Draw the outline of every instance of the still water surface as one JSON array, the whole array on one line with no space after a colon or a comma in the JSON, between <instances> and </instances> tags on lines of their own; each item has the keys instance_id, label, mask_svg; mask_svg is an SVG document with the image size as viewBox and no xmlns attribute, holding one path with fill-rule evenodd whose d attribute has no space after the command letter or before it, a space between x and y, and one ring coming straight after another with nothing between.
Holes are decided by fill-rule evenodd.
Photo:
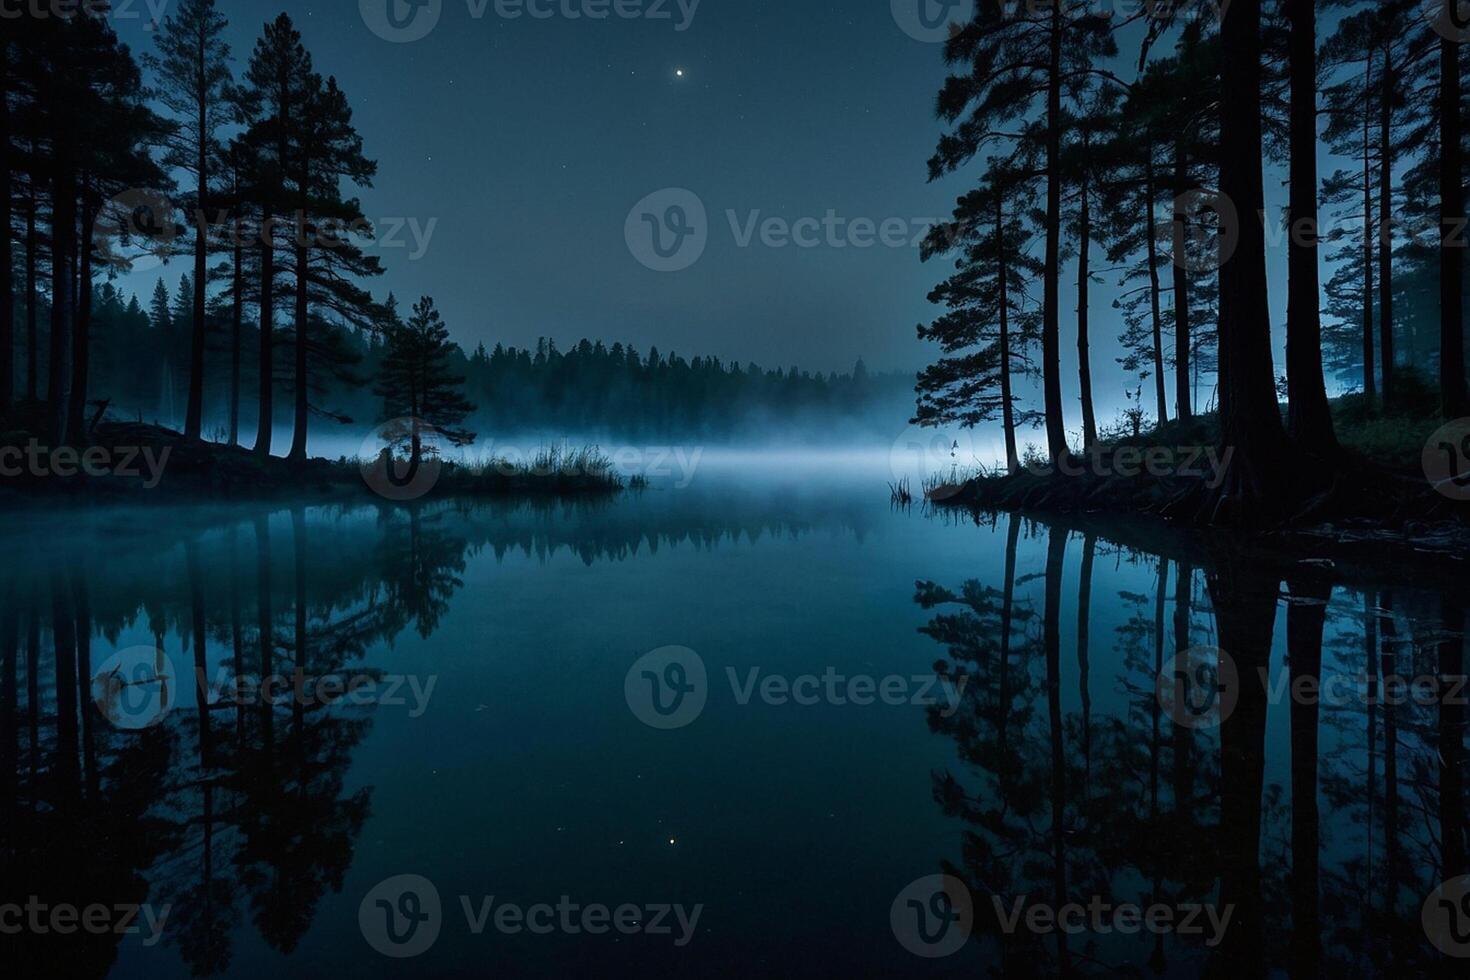
<instances>
[{"instance_id":1,"label":"still water surface","mask_svg":"<svg viewBox=\"0 0 1470 980\"><path fill-rule=\"evenodd\" d=\"M597 505L211 506L45 515L8 538L0 696L4 862L0 902L147 904L163 925L128 935L3 934L28 976L915 975L1422 975L1446 968L1420 921L1430 891L1465 868L1464 708L1435 699L1381 704L1382 678L1464 672L1462 584L1265 560L1167 538L1154 548L1004 516L979 522L891 507L880 473L747 481L718 472ZM1177 725L1154 683L1181 650L1226 649L1243 679L1222 724ZM279 692L274 705L230 677L356 678L353 698ZM1022 904L1102 906L1073 934L997 923ZM910 885L941 873L963 882L973 910L972 939L953 948L940 934L966 904ZM1195 917L1197 931L1122 930L1106 910L1128 903ZM1262 669L1271 685L1314 676L1344 681L1319 706L1297 703L1254 680ZM437 894L412 959L383 956L431 907L422 880ZM676 702L654 683L698 684L702 709ZM582 912L630 905L621 930ZM1231 916L1221 935L1201 909ZM118 689L142 670L164 679Z\"/></svg>"}]
</instances>

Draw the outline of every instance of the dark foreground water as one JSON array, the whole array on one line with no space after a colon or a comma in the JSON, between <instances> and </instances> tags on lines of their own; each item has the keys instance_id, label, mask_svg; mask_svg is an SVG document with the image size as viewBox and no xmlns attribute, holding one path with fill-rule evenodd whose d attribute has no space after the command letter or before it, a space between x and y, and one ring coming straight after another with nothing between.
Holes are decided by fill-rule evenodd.
<instances>
[{"instance_id":1,"label":"dark foreground water","mask_svg":"<svg viewBox=\"0 0 1470 980\"><path fill-rule=\"evenodd\" d=\"M1003 517L991 525L890 508L881 478L742 483L716 475L595 506L236 506L54 514L6 536L0 628L0 956L9 976L674 976L731 975L1463 976L1470 952L1464 692L1440 678L1464 672L1464 582L1377 569L1322 568L1171 538L1149 546Z\"/></svg>"}]
</instances>

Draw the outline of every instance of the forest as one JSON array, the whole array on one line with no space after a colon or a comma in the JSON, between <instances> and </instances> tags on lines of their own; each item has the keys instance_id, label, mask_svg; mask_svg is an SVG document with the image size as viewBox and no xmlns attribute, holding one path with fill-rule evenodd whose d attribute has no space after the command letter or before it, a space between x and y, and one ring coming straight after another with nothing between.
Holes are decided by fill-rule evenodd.
<instances>
[{"instance_id":1,"label":"forest","mask_svg":"<svg viewBox=\"0 0 1470 980\"><path fill-rule=\"evenodd\" d=\"M1118 336L1134 435L1182 426L1234 454L1225 482L1170 491L1171 513L1224 524L1335 513L1357 489L1392 499L1381 465L1412 456L1407 442L1382 457L1384 429L1415 439L1466 415L1463 43L1467 34L1455 1L1114 4L1059 2L986 3L942 45L949 73L934 103L943 132L927 165L930 178L964 185L950 221L932 229L921 256L951 267L929 296L941 312L917 331L941 356L918 374L915 423L939 427L999 424L1009 474L1036 458L1055 467L1119 434L1095 409L1093 352L1101 330ZM413 302L411 316L370 288L383 273L357 193L378 173L336 77L319 70L288 13L267 23L237 75L214 0L185 0L159 26L152 51L132 53L102 16L22 18L0 46L0 219L8 230L0 260L0 407L7 429L61 446L106 440L110 420L177 425L183 445L247 446L258 458L306 462L310 435L329 424L413 417L466 445L486 426L681 438L734 437L774 418L853 419L899 384L887 374L814 375L584 340L570 350L460 349L428 297ZM161 280L146 303L110 281L171 258L187 268L175 288ZM1285 363L1276 364L1271 296L1285 293ZM1284 173L1288 206L1267 211L1266 173ZM1063 278L1075 274L1076 311L1062 310ZM1077 376L1062 377L1063 344L1076 347ZM1037 453L1021 451L1029 427L1045 433ZM1115 298L1104 316L1093 296L1105 287ZM1284 243L1284 277L1269 258Z\"/></svg>"},{"instance_id":2,"label":"forest","mask_svg":"<svg viewBox=\"0 0 1470 980\"><path fill-rule=\"evenodd\" d=\"M480 431L615 434L621 438L734 438L758 432L768 439L779 420L795 435L820 433L822 427L868 425L880 407L901 410L913 378L900 372L871 373L860 360L849 374L811 373L793 367L782 370L651 349L641 354L630 344L584 340L563 352L553 339L542 339L534 350L482 343L467 354L457 343L445 346L446 373L463 379L462 390L474 407L468 422ZM91 387L108 395L111 414L170 424L181 418L187 397L191 283L185 273L173 289L160 277L147 304L104 281L95 287L91 302L92 353L89 372ZM258 364L245 357L236 376L227 312L214 302L206 310L205 437L233 444L253 433L251 408L258 394ZM339 330L339 371L328 375L312 395L315 414L332 422L376 422L383 412L383 400L360 382L379 378L387 348L383 332L356 328ZM248 352L258 345L258 326L248 317L242 325L241 347ZM42 344L36 374L44 376L46 350ZM277 408L276 427L290 424L290 416ZM22 383L28 392L31 376L28 365Z\"/></svg>"},{"instance_id":3,"label":"forest","mask_svg":"<svg viewBox=\"0 0 1470 980\"><path fill-rule=\"evenodd\" d=\"M1064 0L1038 4L980 4L975 19L953 28L943 51L950 70L935 104L945 129L928 164L932 180L979 171L979 180L959 198L950 222L931 233L924 256L949 262L953 270L929 295L942 313L917 331L943 355L920 374L916 422L938 426L1000 423L1011 475L1023 466L1019 431L1039 425L1050 460L1091 449L1101 437L1093 402L1093 331L1116 327L1126 353L1118 366L1138 383L1134 417L1161 431L1205 417L1212 437L1238 454L1228 479L1217 491L1195 488L1186 506L1197 518L1224 523L1291 518L1376 463L1339 433L1344 421L1391 420L1422 440L1441 423L1466 415L1464 142L1466 107L1461 83L1467 30L1455 1L1370 0L1147 4L1127 7ZM1285 286L1285 363L1275 364L1269 294ZM1121 290L1113 317L1098 324L1088 294L1107 278ZM1288 202L1282 212L1267 211L1266 171L1284 173ZM1076 318L1061 310L1061 279L1075 267ZM1285 243L1285 284L1270 281L1268 252ZM1061 347L1076 342L1079 375L1063 377ZM1040 404L1023 397L1039 381Z\"/></svg>"},{"instance_id":4,"label":"forest","mask_svg":"<svg viewBox=\"0 0 1470 980\"><path fill-rule=\"evenodd\" d=\"M376 171L337 79L319 71L288 13L268 22L238 77L224 36L228 23L214 0L185 0L158 28L156 50L134 54L100 12L74 18L21 18L0 45L0 222L6 229L0 266L0 422L15 445L37 436L53 447L108 442L110 426L124 421L172 431L188 446L245 446L263 460L279 454L303 464L311 433L413 416L457 446L474 441L475 429L634 438L735 438L778 420L851 425L883 396L898 406L904 375L870 375L861 362L846 376L774 369L585 340L565 352L546 339L534 351L484 343L466 354L427 297L402 314L395 297L375 298L369 287L385 268L367 249L373 229L351 189L371 187ZM123 290L119 277L176 264L185 267L173 286L160 277L146 299Z\"/></svg>"}]
</instances>

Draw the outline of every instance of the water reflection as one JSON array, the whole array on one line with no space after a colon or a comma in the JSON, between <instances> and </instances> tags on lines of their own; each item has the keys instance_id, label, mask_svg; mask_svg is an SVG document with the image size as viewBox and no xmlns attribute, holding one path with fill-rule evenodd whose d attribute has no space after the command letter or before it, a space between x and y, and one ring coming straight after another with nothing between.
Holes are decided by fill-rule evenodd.
<instances>
[{"instance_id":1,"label":"water reflection","mask_svg":"<svg viewBox=\"0 0 1470 980\"><path fill-rule=\"evenodd\" d=\"M291 955L309 929L324 895L340 891L373 803L373 787L348 788L345 775L375 716L372 701L314 691L334 677L367 684L384 674L368 657L406 632L433 636L462 586L468 556L523 554L544 561L568 549L587 565L681 544L707 550L728 542L800 537L814 526L807 520L662 509L657 517L589 506L440 505L415 508L294 506L187 510L160 528L158 511L73 513L16 532L6 548L27 558L0 577L0 876L5 901L41 908L40 927L3 935L5 960L23 976L107 976L126 932L47 929L50 908L105 906L113 918L144 904L168 919L154 938L142 913L130 912L146 944L171 946L194 976L229 975L242 923L271 950ZM273 695L262 684L277 678Z\"/></svg>"},{"instance_id":2,"label":"water reflection","mask_svg":"<svg viewBox=\"0 0 1470 980\"><path fill-rule=\"evenodd\" d=\"M959 847L941 858L945 871L964 879L974 896L977 932L1004 976L1112 975L1245 976L1449 975L1455 967L1428 942L1420 911L1437 884L1466 872L1464 690L1465 646L1463 600L1436 587L1374 588L1364 571L1252 554L1207 542L1157 551L1009 516L1004 521L1005 570L999 582L919 583L914 601L932 616L922 631L946 650L935 669L967 684L964 710L949 717L931 708L927 723L958 747L959 765L934 774L934 800L966 826ZM1155 683L1175 655L1205 643L1229 653L1241 682L1219 725L1181 724L1166 710ZM1015 908L1124 905L1182 910L1200 906L1230 917L1221 930L1118 928L1114 919L1078 912L1076 931L1014 918ZM1153 584L1148 590L1094 595L1099 561ZM1101 598L1116 621L1111 651L1100 657L1092 619ZM1075 643L1064 643L1063 624L1075 617ZM1414 697L1406 686L1413 677L1430 686Z\"/></svg>"},{"instance_id":3,"label":"water reflection","mask_svg":"<svg viewBox=\"0 0 1470 980\"><path fill-rule=\"evenodd\" d=\"M0 574L0 901L168 908L159 937L92 932L0 934L4 958L22 975L209 976L334 967L373 976L391 967L358 933L358 903L390 875L420 873L440 887L449 915L462 895L617 902L672 899L708 909L688 947L503 935L482 938L453 922L417 966L444 976L473 970L493 944L506 963L548 975L582 964L605 975L729 971L759 937L776 972L1053 975L1416 976L1442 968L1419 920L1429 891L1465 868L1465 708L1454 701L1403 698L1399 679L1463 673L1465 584L1406 571L1303 563L1203 539L1126 537L1113 528L1050 526L1006 515L979 529L891 510L886 495L652 494L603 506L233 507L77 512L11 530L2 546L25 559ZM935 665L962 703L742 703L724 686L727 675L926 677ZM672 733L643 726L624 701L625 673L642 653L684 643L708 659L712 691L698 723ZM906 883L941 869L964 880L975 899L977 938L947 958L920 959L889 930L891 905ZM1013 910L1094 902L1200 910L1199 931L1035 930ZM1184 662L1188 681L1222 676L1222 649L1241 678L1220 724L1185 724L1156 681ZM418 720L378 699L322 694L329 679L389 683L406 674L445 674L432 711ZM1346 680L1349 697L1293 698L1280 693ZM232 679L282 677L272 698ZM816 891L846 898L792 915Z\"/></svg>"}]
</instances>

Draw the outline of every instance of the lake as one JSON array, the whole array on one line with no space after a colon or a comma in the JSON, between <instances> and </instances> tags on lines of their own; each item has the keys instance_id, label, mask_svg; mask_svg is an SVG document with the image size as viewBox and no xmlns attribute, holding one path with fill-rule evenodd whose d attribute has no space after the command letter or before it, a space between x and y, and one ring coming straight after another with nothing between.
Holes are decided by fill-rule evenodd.
<instances>
[{"instance_id":1,"label":"lake","mask_svg":"<svg viewBox=\"0 0 1470 980\"><path fill-rule=\"evenodd\" d=\"M883 474L852 467L812 473L781 466L757 480L726 467L600 503L209 505L36 514L7 535L0 642L0 767L4 853L0 930L26 916L32 927L0 937L25 976L914 975L1420 975L1470 951L1470 904L1453 875L1465 869L1465 692L1445 678L1464 673L1465 582L1452 576L1306 563L1176 533L1126 533L892 506Z\"/></svg>"}]
</instances>

